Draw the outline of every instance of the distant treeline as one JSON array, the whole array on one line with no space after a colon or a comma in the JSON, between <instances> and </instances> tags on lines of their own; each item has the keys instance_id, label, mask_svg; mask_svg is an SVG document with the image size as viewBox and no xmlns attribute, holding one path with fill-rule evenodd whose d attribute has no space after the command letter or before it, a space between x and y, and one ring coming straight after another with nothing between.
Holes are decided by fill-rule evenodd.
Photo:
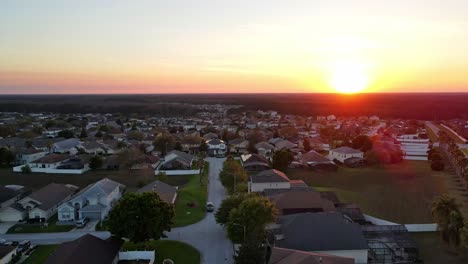
<instances>
[{"instance_id":1,"label":"distant treeline","mask_svg":"<svg viewBox=\"0 0 468 264\"><path fill-rule=\"evenodd\" d=\"M307 115L322 115L333 114L339 116L377 115L388 118L425 119L430 120L436 119L467 118L468 112L468 93L419 93L403 94L364 94L350 95L328 94L205 94L123 95L18 95L0 96L0 111L33 112L86 113L90 112L103 113L142 113L160 116L187 116L192 115L198 111L193 105L198 104L215 104L244 105L244 107L230 110L232 112L251 110L275 110L281 113Z\"/></svg>"}]
</instances>

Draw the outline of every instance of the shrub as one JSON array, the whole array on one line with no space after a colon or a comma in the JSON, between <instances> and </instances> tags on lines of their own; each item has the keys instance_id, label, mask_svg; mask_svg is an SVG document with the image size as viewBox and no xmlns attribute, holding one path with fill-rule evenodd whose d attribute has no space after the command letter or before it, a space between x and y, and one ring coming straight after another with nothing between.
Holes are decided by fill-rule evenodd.
<instances>
[{"instance_id":1,"label":"shrub","mask_svg":"<svg viewBox=\"0 0 468 264\"><path fill-rule=\"evenodd\" d=\"M431 169L435 171L440 171L444 170L445 165L444 165L443 161L439 160L433 160L431 163Z\"/></svg>"},{"instance_id":2,"label":"shrub","mask_svg":"<svg viewBox=\"0 0 468 264\"><path fill-rule=\"evenodd\" d=\"M22 167L21 168L22 173L31 173L32 171L30 167L28 166L30 165L26 165Z\"/></svg>"}]
</instances>

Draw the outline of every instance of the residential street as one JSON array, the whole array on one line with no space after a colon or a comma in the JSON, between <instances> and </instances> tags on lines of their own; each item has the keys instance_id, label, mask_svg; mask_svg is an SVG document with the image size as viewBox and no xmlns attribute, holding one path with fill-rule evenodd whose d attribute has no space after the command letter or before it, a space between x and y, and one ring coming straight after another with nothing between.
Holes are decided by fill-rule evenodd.
<instances>
[{"instance_id":1,"label":"residential street","mask_svg":"<svg viewBox=\"0 0 468 264\"><path fill-rule=\"evenodd\" d=\"M226 233L222 226L218 225L214 218L214 213L207 213L206 217L201 221L195 224L183 227L173 229L168 235L168 239L181 241L190 244L199 250L202 256L201 264L213 264L232 263L233 246L229 239L226 237ZM217 158L207 158L210 164L208 194L208 201L214 202L215 210L219 207L222 201L226 196L225 190L218 178L218 176L222 168L225 159Z\"/></svg>"},{"instance_id":2,"label":"residential street","mask_svg":"<svg viewBox=\"0 0 468 264\"><path fill-rule=\"evenodd\" d=\"M200 251L202 258L201 264L213 264L232 263L233 246L229 239L226 237L226 233L222 226L218 225L214 218L214 213L207 213L206 217L201 221L195 224L183 227L173 229L168 235L168 239L181 241L190 244ZM94 232L84 229L80 230L75 230L71 232L51 233L23 234L0 234L0 238L10 241L30 240L34 244L38 245L47 244L57 244L73 240L88 233L104 239L110 237L110 232ZM208 200L214 203L215 209L219 208L222 201L226 196L225 190L218 178L218 176L222 168L225 159L217 158L206 158L210 165L208 192ZM92 226L90 222L89 226Z\"/></svg>"}]
</instances>

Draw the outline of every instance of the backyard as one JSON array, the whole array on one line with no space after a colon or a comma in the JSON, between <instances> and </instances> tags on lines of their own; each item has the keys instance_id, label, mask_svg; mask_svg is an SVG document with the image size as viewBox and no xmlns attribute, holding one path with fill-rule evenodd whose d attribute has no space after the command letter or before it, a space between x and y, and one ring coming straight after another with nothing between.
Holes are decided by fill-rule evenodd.
<instances>
[{"instance_id":1,"label":"backyard","mask_svg":"<svg viewBox=\"0 0 468 264\"><path fill-rule=\"evenodd\" d=\"M196 249L189 245L181 242L169 240L159 240L157 241L151 241L144 244L136 244L128 242L123 245L124 250L156 250L156 263L161 264L164 259L170 259L174 261L174 263L183 263L200 264L200 253Z\"/></svg>"},{"instance_id":2,"label":"backyard","mask_svg":"<svg viewBox=\"0 0 468 264\"><path fill-rule=\"evenodd\" d=\"M206 213L205 208L207 200L207 179L209 171L209 165L206 161L203 176L203 183L204 184L200 185L199 180L199 175L195 175L185 176L189 179L187 183L178 191L177 199L175 205L175 223L174 227L178 227L192 224L197 222L203 219ZM173 176L168 176L169 180Z\"/></svg>"},{"instance_id":3,"label":"backyard","mask_svg":"<svg viewBox=\"0 0 468 264\"><path fill-rule=\"evenodd\" d=\"M446 183L448 175L444 172L431 171L428 163L424 161L405 161L398 164L377 167L355 168L340 167L337 172L324 172L299 169L291 169L286 174L292 179L301 179L311 186L316 187L320 190L326 190L335 191L343 202L354 203L360 206L364 213L391 221L404 224L415 223L429 223L433 222L430 212L430 204L434 196L447 191Z\"/></svg>"}]
</instances>

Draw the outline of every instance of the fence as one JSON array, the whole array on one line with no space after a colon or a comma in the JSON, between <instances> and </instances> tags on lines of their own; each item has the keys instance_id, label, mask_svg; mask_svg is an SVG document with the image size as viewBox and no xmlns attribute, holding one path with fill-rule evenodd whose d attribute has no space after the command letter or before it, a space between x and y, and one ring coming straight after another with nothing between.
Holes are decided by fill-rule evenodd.
<instances>
[{"instance_id":1,"label":"fence","mask_svg":"<svg viewBox=\"0 0 468 264\"><path fill-rule=\"evenodd\" d=\"M198 169L194 170L157 170L155 171L155 175L157 175L161 172L162 172L169 176L174 175L190 175L199 174L200 170Z\"/></svg>"},{"instance_id":2,"label":"fence","mask_svg":"<svg viewBox=\"0 0 468 264\"><path fill-rule=\"evenodd\" d=\"M89 170L89 168L77 169L63 169L47 168L43 168L31 167L31 172L45 173L54 174L82 174L87 171ZM13 171L16 172L22 172L21 168L26 165L21 165L19 166L13 167Z\"/></svg>"}]
</instances>

